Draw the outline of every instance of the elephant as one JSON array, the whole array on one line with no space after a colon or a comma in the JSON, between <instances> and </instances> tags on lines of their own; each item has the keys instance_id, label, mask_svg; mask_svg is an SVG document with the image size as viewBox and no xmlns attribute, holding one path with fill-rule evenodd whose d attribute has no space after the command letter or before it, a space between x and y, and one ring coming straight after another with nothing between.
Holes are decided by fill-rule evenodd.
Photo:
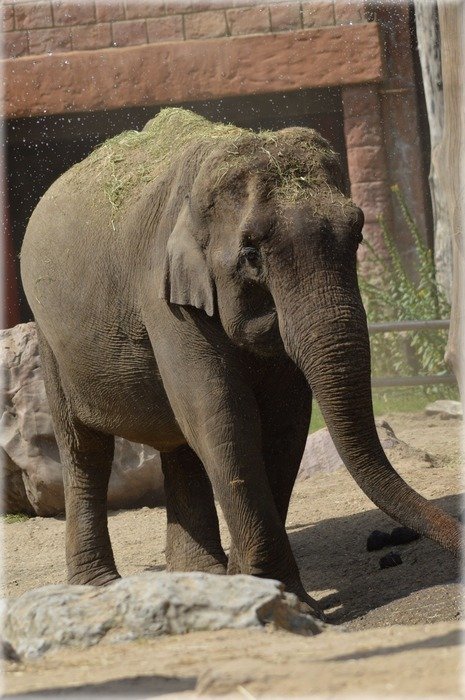
<instances>
[{"instance_id":1,"label":"elephant","mask_svg":"<svg viewBox=\"0 0 465 700\"><path fill-rule=\"evenodd\" d=\"M376 432L371 398L369 342L366 317L358 287L356 265L357 249L362 240L363 214L346 193L338 157L318 132L304 126L257 132L231 125L214 123L188 110L167 107L139 131L129 131L110 139L60 177L41 198L29 221L21 253L21 279L38 327L41 360L64 473L66 508L66 560L69 583L104 585L118 578L107 526L107 489L116 435L160 450L167 497L167 570L246 574L277 579L317 616L322 610L304 589L284 524L308 431L313 394L317 399L332 438L348 470L369 498L385 513L458 555L461 541L461 524L406 485L385 456ZM221 506L233 542L228 557L221 546L215 498Z\"/></svg>"}]
</instances>

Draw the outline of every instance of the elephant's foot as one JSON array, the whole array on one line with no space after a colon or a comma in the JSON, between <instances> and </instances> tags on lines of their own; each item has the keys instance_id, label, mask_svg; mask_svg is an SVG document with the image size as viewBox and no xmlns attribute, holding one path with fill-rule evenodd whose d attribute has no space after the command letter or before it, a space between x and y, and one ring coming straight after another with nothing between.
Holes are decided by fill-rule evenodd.
<instances>
[{"instance_id":1,"label":"elephant's foot","mask_svg":"<svg viewBox=\"0 0 465 700\"><path fill-rule=\"evenodd\" d=\"M116 569L107 569L103 570L93 571L90 570L74 573L68 575L68 583L72 585L81 585L104 586L108 585L121 578Z\"/></svg>"},{"instance_id":2,"label":"elephant's foot","mask_svg":"<svg viewBox=\"0 0 465 700\"><path fill-rule=\"evenodd\" d=\"M241 573L241 569L239 559L237 555L236 550L232 544L229 552L227 570L227 575L236 575Z\"/></svg>"},{"instance_id":3,"label":"elephant's foot","mask_svg":"<svg viewBox=\"0 0 465 700\"><path fill-rule=\"evenodd\" d=\"M167 556L167 563L166 570L173 572L188 572L195 571L213 574L225 575L227 563L226 558L221 556L215 557L210 555L198 554L197 556L193 555L189 556Z\"/></svg>"},{"instance_id":4,"label":"elephant's foot","mask_svg":"<svg viewBox=\"0 0 465 700\"><path fill-rule=\"evenodd\" d=\"M307 594L303 595L305 596L299 595L300 607L300 612L311 615L316 618L324 622L327 622L327 619L320 604L317 601Z\"/></svg>"},{"instance_id":5,"label":"elephant's foot","mask_svg":"<svg viewBox=\"0 0 465 700\"><path fill-rule=\"evenodd\" d=\"M222 575L226 575L227 571L226 564L217 563L210 566L206 571L208 573ZM205 569L201 570L205 571Z\"/></svg>"},{"instance_id":6,"label":"elephant's foot","mask_svg":"<svg viewBox=\"0 0 465 700\"><path fill-rule=\"evenodd\" d=\"M166 571L171 572L193 572L193 571L213 574L218 575L226 575L226 566L219 564L215 564L210 566L202 566L198 565L190 567L179 567L168 565L167 564Z\"/></svg>"},{"instance_id":7,"label":"elephant's foot","mask_svg":"<svg viewBox=\"0 0 465 700\"><path fill-rule=\"evenodd\" d=\"M299 608L301 613L309 614L318 619L327 623L327 619L324 613L322 606L304 590L302 584L294 585L286 585L286 592L294 593L299 598Z\"/></svg>"},{"instance_id":8,"label":"elephant's foot","mask_svg":"<svg viewBox=\"0 0 465 700\"><path fill-rule=\"evenodd\" d=\"M326 623L327 620L322 607L317 601L307 594L303 587L301 582L286 585L286 591L293 593L298 597L300 605L299 606L300 612L311 615L316 618ZM232 546L230 550L228 562L227 574L231 575L242 574L238 556L234 547ZM270 578L275 578L272 576L266 576Z\"/></svg>"}]
</instances>

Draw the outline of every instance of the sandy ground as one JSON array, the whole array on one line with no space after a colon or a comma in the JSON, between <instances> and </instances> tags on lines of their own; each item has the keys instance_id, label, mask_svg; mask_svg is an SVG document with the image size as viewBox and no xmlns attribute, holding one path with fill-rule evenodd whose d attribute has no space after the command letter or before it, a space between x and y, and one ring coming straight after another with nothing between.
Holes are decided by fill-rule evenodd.
<instances>
[{"instance_id":1,"label":"sandy ground","mask_svg":"<svg viewBox=\"0 0 465 700\"><path fill-rule=\"evenodd\" d=\"M368 695L460 697L459 613L461 593L458 563L446 552L425 539L396 548L404 562L398 567L380 570L378 559L389 551L366 552L366 538L373 529L391 530L396 524L372 505L343 469L331 474L321 473L295 487L288 522L288 531L307 591L322 602L334 627L312 639L275 631L229 631L193 634L116 646L100 644L98 649L58 651L32 663L6 663L6 692L42 691L41 697L73 697L68 688L79 687L76 698L103 694L147 698L170 693L183 695L233 693L248 697L259 695L300 696ZM416 490L457 516L462 511L459 438L462 422L416 415L400 414L385 416L399 438L420 451L398 450L393 460L398 471ZM2 594L13 598L36 586L64 581L64 520L35 518L5 526L5 585ZM121 575L164 569L165 512L163 508L110 512L110 532ZM230 543L222 521L225 548Z\"/></svg>"}]
</instances>

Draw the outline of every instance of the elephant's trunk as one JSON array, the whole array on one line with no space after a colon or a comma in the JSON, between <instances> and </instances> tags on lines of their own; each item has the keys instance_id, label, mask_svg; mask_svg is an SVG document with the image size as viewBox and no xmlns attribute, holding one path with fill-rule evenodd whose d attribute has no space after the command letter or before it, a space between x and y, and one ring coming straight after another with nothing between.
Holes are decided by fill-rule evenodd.
<instances>
[{"instance_id":1,"label":"elephant's trunk","mask_svg":"<svg viewBox=\"0 0 465 700\"><path fill-rule=\"evenodd\" d=\"M304 373L319 404L332 438L343 461L351 474L365 493L380 509L399 522L438 542L458 556L461 542L461 527L459 522L420 496L397 474L384 453L376 431L371 398L369 341L365 314L356 284L342 284L338 274L313 273L324 277L319 281L313 280L312 289L320 290L303 300L296 286L284 291L285 299L276 299L281 333L287 352Z\"/></svg>"}]
</instances>

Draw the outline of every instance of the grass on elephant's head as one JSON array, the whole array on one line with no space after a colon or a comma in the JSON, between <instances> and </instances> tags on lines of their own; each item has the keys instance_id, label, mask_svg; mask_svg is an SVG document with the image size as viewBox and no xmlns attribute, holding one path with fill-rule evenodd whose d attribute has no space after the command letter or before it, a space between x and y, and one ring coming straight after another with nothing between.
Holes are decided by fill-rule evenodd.
<instances>
[{"instance_id":1,"label":"grass on elephant's head","mask_svg":"<svg viewBox=\"0 0 465 700\"><path fill-rule=\"evenodd\" d=\"M193 112L179 108L165 108L146 124L142 131L126 131L109 139L95 149L88 158L75 166L75 171L88 178L92 174L102 181L105 193L114 213L119 211L143 185L155 179L163 167L169 163L173 154L182 152L184 146L195 139L208 137L211 141L220 140L234 140L240 137L244 130L230 124L213 124L203 117Z\"/></svg>"},{"instance_id":2,"label":"grass on elephant's head","mask_svg":"<svg viewBox=\"0 0 465 700\"><path fill-rule=\"evenodd\" d=\"M20 522L22 522L29 519L31 516L28 515L23 513L8 513L0 516L4 523L9 524Z\"/></svg>"},{"instance_id":3,"label":"grass on elephant's head","mask_svg":"<svg viewBox=\"0 0 465 700\"><path fill-rule=\"evenodd\" d=\"M437 399L444 398L459 400L458 390L456 389L456 395L451 397L451 388L447 386L447 393L441 396L440 390L435 398L427 395L422 387L381 388L372 390L373 405L375 417L395 413L421 413L429 403ZM309 433L313 433L325 426L325 421L315 400L312 407L312 416Z\"/></svg>"},{"instance_id":4,"label":"grass on elephant's head","mask_svg":"<svg viewBox=\"0 0 465 700\"><path fill-rule=\"evenodd\" d=\"M334 193L327 180L327 175L338 170L336 154L322 137L312 129L294 128L280 132L279 140L276 132L266 131L256 132L230 124L214 123L194 112L180 108L165 108L146 124L142 131L126 131L108 140L95 149L89 157L74 167L73 173L87 182L91 179L102 187L107 201L111 206L112 223L138 194L143 186L159 177L176 155L183 154L187 146L205 143L211 148L215 143L225 145L224 157L218 168L218 181L222 179L229 169L233 169L244 159L249 160L253 154L259 154L267 160L267 172L274 184L273 194L281 204L294 203L303 198L312 197L315 189L324 187L328 198L334 197Z\"/></svg>"}]
</instances>

